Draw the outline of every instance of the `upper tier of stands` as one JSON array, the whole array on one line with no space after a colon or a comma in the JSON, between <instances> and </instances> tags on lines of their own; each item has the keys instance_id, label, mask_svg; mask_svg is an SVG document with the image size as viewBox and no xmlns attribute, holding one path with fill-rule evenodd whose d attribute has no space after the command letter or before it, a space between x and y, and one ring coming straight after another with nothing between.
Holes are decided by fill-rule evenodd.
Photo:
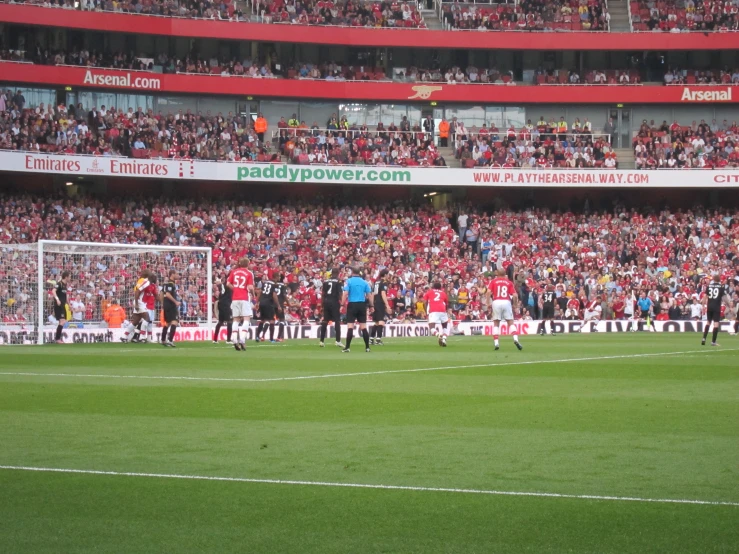
<instances>
[{"instance_id":1,"label":"upper tier of stands","mask_svg":"<svg viewBox=\"0 0 739 554\"><path fill-rule=\"evenodd\" d=\"M694 31L698 32L717 31L723 32L739 30L739 5L733 0L641 0L630 2L629 7L634 31L667 32L677 33Z\"/></svg>"}]
</instances>

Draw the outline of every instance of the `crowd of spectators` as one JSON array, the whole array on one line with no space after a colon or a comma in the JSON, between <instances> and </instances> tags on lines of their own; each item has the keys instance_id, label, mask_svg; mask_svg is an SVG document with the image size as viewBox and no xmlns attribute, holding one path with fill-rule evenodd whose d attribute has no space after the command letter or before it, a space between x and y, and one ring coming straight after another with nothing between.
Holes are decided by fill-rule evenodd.
<instances>
[{"instance_id":1,"label":"crowd of spectators","mask_svg":"<svg viewBox=\"0 0 739 554\"><path fill-rule=\"evenodd\" d=\"M693 168L712 169L739 168L739 124L735 121L730 122L725 119L720 123L713 119L709 125L705 120L694 121L689 125L682 125L676 121L671 124L664 120L659 126L653 120L648 122L644 120L634 138L635 165L637 169L686 169Z\"/></svg>"},{"instance_id":2,"label":"crowd of spectators","mask_svg":"<svg viewBox=\"0 0 739 554\"><path fill-rule=\"evenodd\" d=\"M500 4L488 6L451 3L443 6L442 18L449 27L458 29L507 31L511 30L530 31L608 31L610 18L603 0L559 0L555 1L535 0L523 0L514 4Z\"/></svg>"},{"instance_id":3,"label":"crowd of spectators","mask_svg":"<svg viewBox=\"0 0 739 554\"><path fill-rule=\"evenodd\" d=\"M522 127L517 130L513 124L506 129L501 130L493 123L488 127L486 123L479 128L474 127L467 129L463 122L454 118L451 123L455 155L465 167L489 166L499 168L601 168L614 169L618 167L617 157L610 144L611 136L605 133L594 133L592 124L586 117L583 122L577 117L570 127L562 116L559 120L542 116L535 124L530 120Z\"/></svg>"},{"instance_id":4,"label":"crowd of spectators","mask_svg":"<svg viewBox=\"0 0 739 554\"><path fill-rule=\"evenodd\" d=\"M537 84L544 85L560 84L561 85L578 85L583 84L594 85L636 85L641 84L641 77L638 71L634 70L606 70L600 69L587 71L582 74L575 70L545 70L540 68L535 73L535 79Z\"/></svg>"},{"instance_id":5,"label":"crowd of spectators","mask_svg":"<svg viewBox=\"0 0 739 554\"><path fill-rule=\"evenodd\" d=\"M67 106L63 103L55 106L41 104L28 109L21 90L0 92L0 149L70 154L113 155L142 158L160 157L190 159L242 161L275 161L278 157L272 150L271 142L260 130L260 125L268 126L266 120L260 117L253 121L249 117L232 113L195 113L179 111L175 114L155 114L152 109L130 108L126 111L104 106L85 108L80 104Z\"/></svg>"},{"instance_id":6,"label":"crowd of spectators","mask_svg":"<svg viewBox=\"0 0 739 554\"><path fill-rule=\"evenodd\" d=\"M739 8L734 0L631 0L630 7L633 27L634 31L670 32L675 33L696 31L697 32L739 30Z\"/></svg>"},{"instance_id":7,"label":"crowd of spectators","mask_svg":"<svg viewBox=\"0 0 739 554\"><path fill-rule=\"evenodd\" d=\"M425 24L415 2L401 2L396 0L364 2L360 0L348 0L344 1L334 0L254 0L261 21L268 23L285 23L309 25L329 25L378 28L425 28Z\"/></svg>"},{"instance_id":8,"label":"crowd of spectators","mask_svg":"<svg viewBox=\"0 0 739 554\"><path fill-rule=\"evenodd\" d=\"M12 4L23 4L72 10L97 11L137 14L153 16L192 18L231 21L243 21L247 20L244 14L236 8L234 0L139 0L135 1L127 0L123 1L105 0L5 0Z\"/></svg>"},{"instance_id":9,"label":"crowd of spectators","mask_svg":"<svg viewBox=\"0 0 739 554\"><path fill-rule=\"evenodd\" d=\"M316 163L421 166L446 167L446 162L436 146L434 138L434 123L431 117L412 125L406 116L402 116L400 123L391 122L387 127L380 121L373 131L365 125L350 124L345 115L340 118L333 113L322 130L316 121L309 127L294 114L287 122L284 117L277 123L279 151L295 163L306 164Z\"/></svg>"},{"instance_id":10,"label":"crowd of spectators","mask_svg":"<svg viewBox=\"0 0 739 554\"><path fill-rule=\"evenodd\" d=\"M539 294L545 285L555 285L558 299L556 317L580 318L584 307L598 306L604 320L628 318L628 299L643 292L654 299L657 318L701 318L703 312L690 306L703 300L707 278L718 273L735 293L739 284L739 211L709 210L638 212L616 205L609 211L573 213L543 210L513 211L503 209L486 211L467 204L437 211L430 206L406 203L350 205L322 201L259 205L238 202L147 199L128 200L0 195L0 233L3 244L23 244L47 238L162 245L205 245L213 247L214 278L222 278L239 258L247 256L257 279L283 271L293 293L287 317L291 322L316 320L320 304L320 281L329 267L360 265L372 280L382 268L390 270L391 319L408 322L426 315L419 300L431 282L438 279L448 289L455 318L484 320L491 317L483 286L493 270L504 267L515 283L522 302L515 318L536 318L539 314ZM109 253L85 256L47 255L48 279L54 279L62 269L72 271L70 302L83 302L86 320L100 320L110 304L126 303L126 292L134 282L141 265L146 264L160 274L173 265L181 272L180 293L185 302L183 321L201 321L207 307L204 258L170 253L165 257L117 257ZM35 313L34 253L0 247L0 312L5 323L32 321Z\"/></svg>"},{"instance_id":11,"label":"crowd of spectators","mask_svg":"<svg viewBox=\"0 0 739 554\"><path fill-rule=\"evenodd\" d=\"M739 84L739 69L730 70L727 66L721 70L689 70L674 68L669 68L665 74L664 81L666 85L720 85Z\"/></svg>"}]
</instances>

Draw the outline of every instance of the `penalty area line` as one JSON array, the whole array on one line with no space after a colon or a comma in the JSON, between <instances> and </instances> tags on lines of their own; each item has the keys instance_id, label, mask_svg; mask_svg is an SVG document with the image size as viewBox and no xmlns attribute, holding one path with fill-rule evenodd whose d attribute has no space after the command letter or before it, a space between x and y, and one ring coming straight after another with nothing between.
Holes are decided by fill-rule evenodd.
<instances>
[{"instance_id":1,"label":"penalty area line","mask_svg":"<svg viewBox=\"0 0 739 554\"><path fill-rule=\"evenodd\" d=\"M485 489L478 489L372 484L295 480L247 478L154 473L109 471L21 466L0 465L0 470L107 476L169 479L182 480L207 481L296 486L307 486L335 488L367 489L437 493L446 493L544 498L649 503L739 507L739 502L689 499L653 498L607 495L588 495L542 492L508 491Z\"/></svg>"},{"instance_id":2,"label":"penalty area line","mask_svg":"<svg viewBox=\"0 0 739 554\"><path fill-rule=\"evenodd\" d=\"M593 361L655 357L665 357L696 354L708 354L739 350L739 348L732 349L710 350L706 349L698 350L602 356L540 360L535 360L450 366L357 372L283 377L261 378L215 377L181 376L141 375L91 374L28 372L0 372L0 376L52 377L71 378L135 379L148 380L159 380L217 382L240 382L253 383L295 381L351 377L394 374L428 372L463 369L503 367Z\"/></svg>"}]
</instances>

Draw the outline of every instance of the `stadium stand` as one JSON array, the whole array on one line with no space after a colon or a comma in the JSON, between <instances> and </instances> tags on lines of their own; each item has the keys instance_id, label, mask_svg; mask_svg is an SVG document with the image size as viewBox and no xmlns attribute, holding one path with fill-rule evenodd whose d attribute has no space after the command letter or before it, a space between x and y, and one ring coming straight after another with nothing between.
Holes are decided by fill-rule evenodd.
<instances>
[{"instance_id":1,"label":"stadium stand","mask_svg":"<svg viewBox=\"0 0 739 554\"><path fill-rule=\"evenodd\" d=\"M487 5L456 3L442 3L442 18L446 26L451 29L509 31L516 30L525 31L606 31L610 28L606 3L600 0L559 0L555 1L533 0L525 0L512 4L495 4Z\"/></svg>"},{"instance_id":2,"label":"stadium stand","mask_svg":"<svg viewBox=\"0 0 739 554\"><path fill-rule=\"evenodd\" d=\"M689 168L718 169L739 167L739 124L725 120L720 123L714 120L709 124L702 120L698 123L694 120L691 125L682 125L675 121L670 125L664 120L660 126L644 121L634 138L635 165L637 169L678 169Z\"/></svg>"},{"instance_id":3,"label":"stadium stand","mask_svg":"<svg viewBox=\"0 0 739 554\"><path fill-rule=\"evenodd\" d=\"M729 0L702 1L698 0L641 0L629 2L633 30L638 32L655 31L678 33L682 32L731 31L739 30L739 17L736 3Z\"/></svg>"},{"instance_id":4,"label":"stadium stand","mask_svg":"<svg viewBox=\"0 0 739 554\"><path fill-rule=\"evenodd\" d=\"M388 2L365 2L358 0L343 2L328 0L260 0L253 3L259 21L266 23L287 23L291 24L389 28L425 28L425 24L415 2L399 2L395 0Z\"/></svg>"},{"instance_id":5,"label":"stadium stand","mask_svg":"<svg viewBox=\"0 0 739 554\"><path fill-rule=\"evenodd\" d=\"M286 272L298 303L290 312L292 322L315 319L320 301L317 283L328 265L360 263L371 273L387 266L391 272L390 297L396 321L425 316L416 301L433 279L441 279L450 289L456 319L487 319L489 315L481 279L498 263L515 266L517 287L524 309L517 317L538 317L538 294L543 284L556 283L558 294L557 317L565 318L574 298L581 301L572 318L579 318L584 303L599 300L604 319L623 318L624 292L632 286L649 293L664 308L657 311L673 319L691 318L690 303L702 297L705 277L716 271L729 281L737 274L730 258L739 259L739 212L697 208L684 212L641 213L616 206L607 212L583 213L503 210L488 212L468 206L455 206L437 212L427 204L317 205L300 202L262 206L213 200L196 202L154 199L105 200L1 195L0 228L3 243L25 243L44 238L149 244L212 245L215 275L222 275L235 258L252 257L254 272L261 276L279 270ZM72 268L76 285L70 296L86 305L86 320L99 320L107 305L116 299L126 268L107 266L104 262ZM19 286L27 269L21 256L11 265L0 267L0 319L21 325L33 318L35 295ZM202 268L191 268L183 278L183 320L192 322L204 316L204 291L195 284L202 282ZM464 238L458 235L456 213L468 215ZM715 256L720 244L724 255Z\"/></svg>"}]
</instances>

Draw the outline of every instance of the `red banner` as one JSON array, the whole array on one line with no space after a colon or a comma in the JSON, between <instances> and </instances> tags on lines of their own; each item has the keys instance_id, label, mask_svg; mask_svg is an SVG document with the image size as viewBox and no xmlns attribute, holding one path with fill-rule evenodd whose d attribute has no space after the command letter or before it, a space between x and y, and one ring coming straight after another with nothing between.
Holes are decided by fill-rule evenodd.
<instances>
[{"instance_id":1,"label":"red banner","mask_svg":"<svg viewBox=\"0 0 739 554\"><path fill-rule=\"evenodd\" d=\"M403 30L307 26L214 21L93 12L20 5L0 4L0 21L35 26L60 27L114 32L118 33L126 31L140 34L256 41L417 48L440 48L512 50L625 50L739 50L739 33L602 33L580 32L506 32Z\"/></svg>"},{"instance_id":2,"label":"red banner","mask_svg":"<svg viewBox=\"0 0 739 554\"><path fill-rule=\"evenodd\" d=\"M389 82L264 79L234 76L167 74L61 66L45 66L0 62L0 74L4 82L97 89L104 88L142 92L193 93L211 95L232 95L262 97L290 97L363 101L413 101L468 102L513 104L546 103L627 104L644 103L675 104L736 103L739 99L739 86L585 86L531 86L419 84Z\"/></svg>"}]
</instances>

